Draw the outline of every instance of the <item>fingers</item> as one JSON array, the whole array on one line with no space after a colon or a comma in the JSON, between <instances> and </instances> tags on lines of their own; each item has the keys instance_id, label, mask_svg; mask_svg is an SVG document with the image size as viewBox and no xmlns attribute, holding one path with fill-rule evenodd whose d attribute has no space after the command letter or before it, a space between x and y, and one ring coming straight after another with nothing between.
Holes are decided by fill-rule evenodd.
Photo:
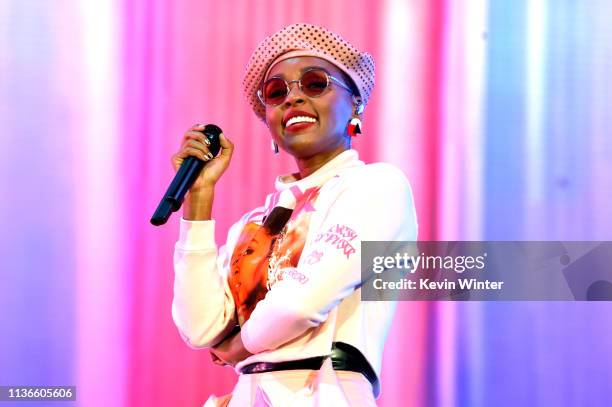
<instances>
[{"instance_id":1,"label":"fingers","mask_svg":"<svg viewBox=\"0 0 612 407\"><path fill-rule=\"evenodd\" d=\"M232 153L233 153L234 145L223 133L221 133L220 138L220 144L222 148L221 153L221 155L229 157L231 157Z\"/></svg>"},{"instance_id":2,"label":"fingers","mask_svg":"<svg viewBox=\"0 0 612 407\"><path fill-rule=\"evenodd\" d=\"M184 157L192 156L197 158L203 161L207 161L211 159L211 153L205 153L201 150L197 148L193 147L184 147L182 150Z\"/></svg>"},{"instance_id":3,"label":"fingers","mask_svg":"<svg viewBox=\"0 0 612 407\"><path fill-rule=\"evenodd\" d=\"M208 161L212 159L212 154L208 152L205 152L198 148L190 146L185 146L179 150L176 154L172 156L171 161L176 171L181 166L185 158L192 156L197 158L203 161Z\"/></svg>"},{"instance_id":4,"label":"fingers","mask_svg":"<svg viewBox=\"0 0 612 407\"><path fill-rule=\"evenodd\" d=\"M224 134L225 133L221 133L220 136L220 143L222 148L227 149L232 149L234 145L233 144Z\"/></svg>"},{"instance_id":5,"label":"fingers","mask_svg":"<svg viewBox=\"0 0 612 407\"><path fill-rule=\"evenodd\" d=\"M203 131L206 125L204 124L195 124L195 125L189 128L185 135L185 138L190 138L195 139L204 143L208 145L210 145L210 141L208 139L203 133Z\"/></svg>"},{"instance_id":6,"label":"fingers","mask_svg":"<svg viewBox=\"0 0 612 407\"><path fill-rule=\"evenodd\" d=\"M210 143L203 134L192 129L198 128L199 125L194 125L190 130L185 133L181 146L178 152L172 156L171 161L176 172L182 164L185 158L192 156L204 161L212 160L213 156L208 147Z\"/></svg>"},{"instance_id":7,"label":"fingers","mask_svg":"<svg viewBox=\"0 0 612 407\"><path fill-rule=\"evenodd\" d=\"M206 136L201 132L207 126L203 124L197 124L193 126L185 133L184 140L194 140L205 144L210 147L210 142ZM220 144L223 150L227 150L232 151L234 146L232 142L222 133L220 135Z\"/></svg>"},{"instance_id":8,"label":"fingers","mask_svg":"<svg viewBox=\"0 0 612 407\"><path fill-rule=\"evenodd\" d=\"M179 151L171 159L173 165L176 171L181 166L185 158L192 156L204 161L215 159L209 148L211 143L208 139L202 132L206 125L202 124L195 124L188 129L183 138ZM219 138L221 149L222 163L223 161L226 167L232 154L234 146L232 142L222 133Z\"/></svg>"},{"instance_id":9,"label":"fingers","mask_svg":"<svg viewBox=\"0 0 612 407\"><path fill-rule=\"evenodd\" d=\"M205 146L210 146L210 142L206 136L203 133L195 131L189 131L184 135L183 142L183 143L189 140L193 140L201 143L207 145Z\"/></svg>"},{"instance_id":10,"label":"fingers","mask_svg":"<svg viewBox=\"0 0 612 407\"><path fill-rule=\"evenodd\" d=\"M213 155L210 151L207 145L206 145L200 141L191 139L190 139L183 141L182 149L194 149L200 151L203 155L203 156L209 158L207 159L212 159Z\"/></svg>"},{"instance_id":11,"label":"fingers","mask_svg":"<svg viewBox=\"0 0 612 407\"><path fill-rule=\"evenodd\" d=\"M213 158L213 154L209 150L210 142L206 136L202 133L192 129L196 129L204 125L195 125L185 133L181 147L181 149L178 154L181 157L194 156L202 160L207 161Z\"/></svg>"},{"instance_id":12,"label":"fingers","mask_svg":"<svg viewBox=\"0 0 612 407\"><path fill-rule=\"evenodd\" d=\"M211 356L212 362L218 365L226 365L227 363L220 358L215 354L213 350L210 350L210 354Z\"/></svg>"},{"instance_id":13,"label":"fingers","mask_svg":"<svg viewBox=\"0 0 612 407\"><path fill-rule=\"evenodd\" d=\"M187 130L188 132L191 131L200 131L204 130L204 129L206 125L201 123L196 123Z\"/></svg>"}]
</instances>

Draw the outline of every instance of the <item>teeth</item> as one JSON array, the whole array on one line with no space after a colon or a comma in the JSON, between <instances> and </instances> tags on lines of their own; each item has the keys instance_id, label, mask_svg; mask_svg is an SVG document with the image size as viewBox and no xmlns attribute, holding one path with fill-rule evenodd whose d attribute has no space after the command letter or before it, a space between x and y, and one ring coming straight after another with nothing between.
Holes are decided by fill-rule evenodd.
<instances>
[{"instance_id":1,"label":"teeth","mask_svg":"<svg viewBox=\"0 0 612 407\"><path fill-rule=\"evenodd\" d=\"M303 116L296 116L291 118L287 121L286 126L287 127L293 124L298 123L305 122L309 122L313 123L317 120L311 117Z\"/></svg>"}]
</instances>

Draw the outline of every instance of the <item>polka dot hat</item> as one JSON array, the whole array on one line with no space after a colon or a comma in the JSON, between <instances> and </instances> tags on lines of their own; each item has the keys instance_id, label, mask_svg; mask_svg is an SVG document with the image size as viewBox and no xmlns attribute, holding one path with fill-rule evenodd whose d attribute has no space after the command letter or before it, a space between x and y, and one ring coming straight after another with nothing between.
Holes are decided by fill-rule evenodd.
<instances>
[{"instance_id":1,"label":"polka dot hat","mask_svg":"<svg viewBox=\"0 0 612 407\"><path fill-rule=\"evenodd\" d=\"M285 54L293 56L314 56L322 58L335 65L346 73L353 81L359 90L363 106L366 106L374 86L375 68L374 60L370 54L358 50L338 35L324 28L304 23L298 23L286 27L266 38L259 44L252 54L247 65L243 82L245 94L255 113L259 118L265 121L265 107L258 98L257 93L267 73L274 64L284 59L280 57Z\"/></svg>"}]
</instances>

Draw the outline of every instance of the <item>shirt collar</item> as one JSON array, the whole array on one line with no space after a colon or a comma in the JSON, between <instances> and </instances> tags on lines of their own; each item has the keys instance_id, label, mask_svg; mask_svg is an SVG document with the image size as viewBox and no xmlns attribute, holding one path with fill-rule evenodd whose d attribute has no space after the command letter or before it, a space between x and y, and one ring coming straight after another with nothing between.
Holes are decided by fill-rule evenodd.
<instances>
[{"instance_id":1,"label":"shirt collar","mask_svg":"<svg viewBox=\"0 0 612 407\"><path fill-rule=\"evenodd\" d=\"M290 174L278 176L275 182L275 189L280 192L297 186L303 191L311 187L320 186L328 180L336 175L341 171L350 168L364 165L363 161L359 160L358 151L350 149L344 151L326 163L314 172L303 179L296 179L300 174Z\"/></svg>"}]
</instances>

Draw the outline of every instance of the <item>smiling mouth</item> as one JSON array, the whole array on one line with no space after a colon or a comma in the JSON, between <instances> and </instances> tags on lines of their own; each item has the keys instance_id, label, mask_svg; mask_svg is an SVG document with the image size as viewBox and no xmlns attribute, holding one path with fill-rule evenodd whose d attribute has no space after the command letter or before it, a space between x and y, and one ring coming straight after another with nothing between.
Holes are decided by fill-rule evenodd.
<instances>
[{"instance_id":1,"label":"smiling mouth","mask_svg":"<svg viewBox=\"0 0 612 407\"><path fill-rule=\"evenodd\" d=\"M297 133L310 127L315 125L317 123L307 122L303 122L301 123L297 123L285 128L285 132L290 133Z\"/></svg>"},{"instance_id":2,"label":"smiling mouth","mask_svg":"<svg viewBox=\"0 0 612 407\"><path fill-rule=\"evenodd\" d=\"M285 124L285 126L288 127L291 125L298 123L309 122L313 123L316 122L316 118L309 116L292 116Z\"/></svg>"},{"instance_id":3,"label":"smiling mouth","mask_svg":"<svg viewBox=\"0 0 612 407\"><path fill-rule=\"evenodd\" d=\"M309 127L317 123L317 119L311 117L301 116L297 116L288 120L285 126L285 130L291 132L295 132Z\"/></svg>"}]
</instances>

